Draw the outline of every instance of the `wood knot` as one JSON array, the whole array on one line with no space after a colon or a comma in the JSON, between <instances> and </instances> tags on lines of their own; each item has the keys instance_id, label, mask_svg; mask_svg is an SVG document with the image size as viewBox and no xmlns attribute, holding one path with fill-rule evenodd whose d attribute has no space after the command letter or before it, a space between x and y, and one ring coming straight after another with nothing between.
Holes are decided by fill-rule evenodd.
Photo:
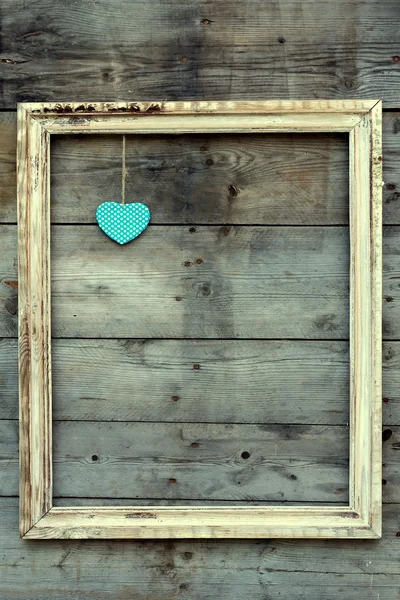
<instances>
[{"instance_id":1,"label":"wood knot","mask_svg":"<svg viewBox=\"0 0 400 600\"><path fill-rule=\"evenodd\" d=\"M383 431L382 435L382 439L384 442L390 439L393 433L391 429L387 429Z\"/></svg>"}]
</instances>

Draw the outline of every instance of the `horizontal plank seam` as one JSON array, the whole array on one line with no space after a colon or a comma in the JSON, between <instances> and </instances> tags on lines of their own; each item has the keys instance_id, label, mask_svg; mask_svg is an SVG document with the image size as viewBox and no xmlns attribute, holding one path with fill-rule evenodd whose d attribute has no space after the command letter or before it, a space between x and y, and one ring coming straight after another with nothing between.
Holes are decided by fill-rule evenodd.
<instances>
[{"instance_id":1,"label":"horizontal plank seam","mask_svg":"<svg viewBox=\"0 0 400 600\"><path fill-rule=\"evenodd\" d=\"M128 340L133 341L219 341L223 342L230 341L235 341L239 342L244 341L266 341L291 342L295 341L310 342L349 342L349 338L265 338L226 337L222 338L208 337L201 338L201 337L145 337L96 337L56 336L52 336L52 340L105 340L124 341ZM14 335L3 335L0 339L19 339ZM396 339L383 340L383 341L394 342L400 340Z\"/></svg>"},{"instance_id":2,"label":"horizontal plank seam","mask_svg":"<svg viewBox=\"0 0 400 600\"><path fill-rule=\"evenodd\" d=\"M346 223L322 224L324 223L287 224L283 223L281 224L264 222L262 223L235 223L231 222L211 223L174 223L167 222L163 223L150 223L148 227L174 227L185 228L194 226L207 228L218 227L225 227L225 226L246 228L253 227L280 228L339 228L348 229L349 225ZM52 221L50 225L58 227L92 227L98 225L96 221L83 223L81 222L62 222ZM1 221L0 225L17 225L17 221ZM397 226L391 223L387 226Z\"/></svg>"},{"instance_id":3,"label":"horizontal plank seam","mask_svg":"<svg viewBox=\"0 0 400 600\"><path fill-rule=\"evenodd\" d=\"M315 501L317 502L307 501L282 501L280 504L273 501L261 501L257 500L251 501L241 501L229 499L179 498L173 498L174 502L209 502L211 505L197 505L201 508L222 508L219 504L222 502L230 504L240 502L237 506L243 508L261 508L264 506L284 507L308 506L312 507L327 506L343 506L343 502ZM172 500L171 498L157 498L125 497L92 497L84 496L88 500L123 500L144 502L157 500L158 504L154 505L146 505L150 509L162 508L165 506L169 508L182 508L178 505L165 505L159 504L159 502ZM53 496L53 498L66 501L71 500L77 500L84 499L83 497L69 496ZM72 508L80 508L89 509L97 505L90 505L75 506ZM124 505L115 504L109 506L112 508L124 508ZM63 509L67 506L61 505L52 507L56 509ZM219 502L214 507L212 504L213 502ZM101 506L101 508L108 508L108 506ZM194 505L190 504L194 508L198 508ZM133 506L128 504L125 506Z\"/></svg>"},{"instance_id":4,"label":"horizontal plank seam","mask_svg":"<svg viewBox=\"0 0 400 600\"><path fill-rule=\"evenodd\" d=\"M78 423L82 422L89 423L121 423L162 424L179 425L183 424L200 425L244 425L255 426L259 425L266 426L302 427L306 426L311 427L340 427L347 428L349 423L307 423L268 422L260 421L256 422L220 421L172 421L156 420L114 420L108 420L102 419L98 420L90 419L53 419L51 423ZM0 418L0 422L18 421L18 418ZM396 425L383 425L383 427L396 427Z\"/></svg>"},{"instance_id":5,"label":"horizontal plank seam","mask_svg":"<svg viewBox=\"0 0 400 600\"><path fill-rule=\"evenodd\" d=\"M88 499L93 500L133 500L137 501L139 500L144 502L157 500L157 502L165 500L170 502L171 498L138 498L126 497L128 498L121 497L116 498L114 497L99 497L93 498L83 497L69 496L65 499L76 500ZM301 505L329 505L335 506L344 504L341 502L326 502L320 501L316 502L294 501L281 502L282 505L286 506L290 504L294 506ZM383 505L400 506L400 502L390 501L383 501ZM18 499L20 497L16 495L6 495L0 494L0 498ZM149 508L153 508L155 509L162 505L159 504L155 505L149 505ZM237 502L237 500L224 500L222 501L218 500L218 502ZM65 497L53 495L53 498L62 500ZM124 508L124 505L115 504L111 507L115 507ZM275 504L269 501L268 505L280 506L280 504ZM91 508L91 505L82 505L82 508ZM204 499L190 499L191 502L197 500L204 501ZM62 506L54 506L51 508L65 508ZM174 501L181 501L181 499L174 499ZM102 508L106 508L106 506L102 506ZM208 501L213 503L213 500ZM253 501L258 503L260 501Z\"/></svg>"},{"instance_id":6,"label":"horizontal plank seam","mask_svg":"<svg viewBox=\"0 0 400 600\"><path fill-rule=\"evenodd\" d=\"M329 574L333 574L336 576L339 574L338 571L324 570L320 570L296 569L292 570L290 569L268 568L260 566L257 571L260 575L267 573L291 573L314 574L322 574L324 575ZM373 576L383 576L387 577L387 572L375 572L369 571L370 574L373 574ZM355 576L355 571L351 572L346 572L340 571L340 576ZM252 568L247 570L252 571ZM393 584L394 589L396 584ZM386 588L391 586L385 586ZM378 595L378 600L379 600L379 593Z\"/></svg>"},{"instance_id":7,"label":"horizontal plank seam","mask_svg":"<svg viewBox=\"0 0 400 600\"><path fill-rule=\"evenodd\" d=\"M138 498L134 497L107 497L103 496L99 497L79 496L60 496L54 495L53 497L57 499L62 499L67 498L73 500L82 500L86 499L95 500L129 500L152 501L157 500L157 502L165 500L168 501L179 501L183 500L187 501L191 501L194 499L168 498L146 498L142 497ZM272 501L268 505L280 506L280 504L289 505L287 504L300 505L310 504L311 505L318 504L337 506L343 506L343 501L320 501L316 502L310 501L283 501L279 503ZM19 495L8 495L0 494L0 498L11 498L18 499ZM88 509L96 505L81 505L73 508L83 508ZM226 502L240 502L243 504L248 501L241 501L231 499L222 501ZM124 509L124 505L119 505L117 504L112 507ZM64 509L64 506L53 506L52 509ZM194 501L204 501L204 499L199 498L195 498ZM400 504L399 502L391 502L391 504ZM256 500L252 502L260 503L261 502ZM158 505L154 505L155 509ZM109 508L105 506L101 508ZM220 499L215 501L220 502ZM214 500L210 500L212 503Z\"/></svg>"},{"instance_id":8,"label":"horizontal plank seam","mask_svg":"<svg viewBox=\"0 0 400 600\"><path fill-rule=\"evenodd\" d=\"M239 227L243 228L248 227L285 228L339 228L348 229L349 227L348 223L325 224L321 223L313 224L294 224L258 223L251 224L245 223L225 223L151 223L148 227L179 227L183 228L196 226L195 227ZM51 222L51 226L62 227L92 227L98 225L96 222L81 223L79 222ZM400 227L400 222L387 222L382 224L384 228L395 227ZM16 226L18 225L16 221L0 221L0 226Z\"/></svg>"},{"instance_id":9,"label":"horizontal plank seam","mask_svg":"<svg viewBox=\"0 0 400 600\"><path fill-rule=\"evenodd\" d=\"M247 341L262 342L319 342L323 343L330 342L349 342L349 338L262 338L253 338L235 337L217 338L207 337L203 338L195 337L164 337L160 338L154 337L100 337L52 336L52 340L70 340L83 341L88 340L121 341L166 341L164 342L173 341L216 341L225 342L230 341L243 342ZM383 337L381 342L390 343L396 343L400 342L400 338L387 338ZM19 338L14 335L4 335L0 337L0 341L5 340L16 340Z\"/></svg>"}]
</instances>

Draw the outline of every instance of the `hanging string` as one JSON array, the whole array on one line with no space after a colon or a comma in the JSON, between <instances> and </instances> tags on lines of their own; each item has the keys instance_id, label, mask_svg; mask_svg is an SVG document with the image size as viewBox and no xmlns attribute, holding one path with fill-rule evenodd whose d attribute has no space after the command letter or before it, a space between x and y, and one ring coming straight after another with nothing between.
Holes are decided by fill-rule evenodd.
<instances>
[{"instance_id":1,"label":"hanging string","mask_svg":"<svg viewBox=\"0 0 400 600\"><path fill-rule=\"evenodd\" d=\"M121 202L124 207L125 201L125 183L127 175L126 164L126 142L125 135L123 135L122 140L122 163L121 184Z\"/></svg>"}]
</instances>

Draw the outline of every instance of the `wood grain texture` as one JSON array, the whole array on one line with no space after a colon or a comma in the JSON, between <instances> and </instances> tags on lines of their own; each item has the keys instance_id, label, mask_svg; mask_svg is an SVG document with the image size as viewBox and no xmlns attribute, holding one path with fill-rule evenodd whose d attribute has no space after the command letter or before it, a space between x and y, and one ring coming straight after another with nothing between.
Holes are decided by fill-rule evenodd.
<instances>
[{"instance_id":1,"label":"wood grain texture","mask_svg":"<svg viewBox=\"0 0 400 600\"><path fill-rule=\"evenodd\" d=\"M107 281L98 284L97 289L95 278L89 286L90 277L87 284L79 283L79 271L74 271L73 276L63 276L66 293L65 305L69 294L68 310L65 314L69 316L69 321L64 325L72 330L65 329L63 335L73 336L72 328L77 329L75 322L79 317L72 317L81 305L90 313L90 319L94 318L90 306L94 291L102 298L103 305L106 309L108 300L110 309L113 314L118 308L113 301L112 295L117 291L116 275L112 259L116 252L112 244L97 227L90 228L54 227L52 241L66 254L66 258L72 254L74 244L82 244L83 248L87 247L85 261L87 272L84 272L85 278L95 262L95 254L103 248L107 261L103 269L102 277ZM398 256L398 249L400 241L400 228L394 227L384 227L383 250L384 254L383 263L383 335L385 339L390 340L400 339L400 270ZM0 309L0 337L12 337L17 335L17 271L16 226L0 226L1 239L4 252L0 268L1 289L2 289ZM174 305L181 305L185 301L178 302L174 299L178 293L183 297L183 292L189 289L189 296L197 305L204 306L205 302L209 302L213 299L212 290L208 296L203 296L204 288L200 288L206 282L214 283L214 272L209 271L209 276L213 275L213 279L199 276L201 271L210 270L210 265L192 265L188 267L183 266L187 259L190 263L201 256L192 256L192 242L190 242L190 253L186 252L184 246L174 249L177 268L174 281L170 279L163 286L161 280L158 280L164 296L167 284L171 290L171 295L168 299L169 305L169 310L173 310L172 314L182 314L183 308ZM341 240L346 234L343 228L317 229L308 236L303 228L297 230L288 228L287 235L291 237L293 249L295 240L303 237L305 243L309 242L308 257L312 257L311 234L315 239L320 240L324 237L326 241L331 239L336 251L342 255L341 262L337 259L331 270L336 274L340 267L339 279L335 276L335 285L341 284L344 295L348 293L345 289L348 281L348 255L344 257L345 247ZM333 338L337 336L347 338L348 334L344 327L335 330L336 322L336 316L344 322L345 316L340 312L337 316L333 311L329 311L333 319L327 317L318 321L320 327L315 323L310 325L312 333L302 332L296 334L295 323L292 327L291 336L295 331L295 337L322 337ZM296 271L292 270L292 260L294 249L290 252L284 249L284 239L281 238L282 254L276 253L276 267L282 274L286 270L294 275L284 278L285 286L291 286L292 291L294 285L300 286L302 281L310 294L310 287L306 285L305 277L298 277L298 284ZM221 234L219 240L217 232L214 237L215 247L219 252L221 247L225 247L228 253L230 244L235 244L237 228L232 228L227 235ZM156 238L158 247L162 246L159 227L155 228L150 227L142 238L138 238L131 250L136 252L139 245L150 245L150 234ZM317 311L324 315L328 315L328 311L321 310L326 303L335 299L324 298L320 301L318 297L310 300L311 306L317 306ZM175 234L175 240L184 240L189 231L189 227L176 228L164 228ZM271 240L279 248L279 228L268 230L272 232ZM222 228L199 228L193 236L205 231L227 231ZM322 296L325 292L321 279L313 281ZM135 263L129 263L129 273L136 273L141 266ZM120 284L125 291L127 285L134 285L130 278L122 280ZM119 325L122 337L130 334L125 329L126 320ZM80 254L77 249L75 260L76 269L81 268L81 263L78 264ZM127 309L126 299L121 297L121 304L119 310ZM161 260L165 263L169 257L161 249L156 251L163 253ZM89 327L88 335L103 335ZM245 231L251 232L252 228L239 228L245 237ZM328 260L335 262L330 247ZM82 293L82 285L88 285L87 294ZM61 331L53 328L53 335L61 335ZM106 285L109 289L98 290L98 285ZM282 293L283 287L276 279L276 285ZM150 330L144 330L144 336L152 335ZM186 279L186 285L183 277L192 277L195 272L194 280ZM222 285L221 281L217 281L217 293ZM267 244L267 229L259 229L264 232ZM204 247L197 241L199 250L203 251ZM322 258L319 263L319 270L323 269ZM147 254L147 264L151 266L150 258ZM342 307L348 302L342 297ZM119 333L111 331L110 338ZM315 261L318 262L318 250L315 254ZM79 336L85 336L84 332L80 329ZM298 299L293 296L291 301L295 303ZM73 292L78 291L78 295L74 299ZM156 337L160 336L160 330L157 330ZM272 263L266 265L270 271ZM120 258L122 264L125 253ZM215 260L223 260L218 255ZM302 266L300 272L304 275ZM151 285L148 279L146 285ZM241 261L245 257L241 254ZM273 317L280 317L279 313ZM57 300L61 303L62 297ZM167 317L164 311L163 318ZM111 265L108 269L107 262ZM287 262L287 268L283 265ZM191 287L191 281L195 287ZM56 316L62 317L60 313Z\"/></svg>"},{"instance_id":2,"label":"wood grain texture","mask_svg":"<svg viewBox=\"0 0 400 600\"><path fill-rule=\"evenodd\" d=\"M348 450L346 442L347 428L338 427L276 426L204 424L106 423L87 423L65 422L54 428L54 494L59 496L104 497L141 497L190 499L217 500L242 500L338 502L347 503L348 483Z\"/></svg>"},{"instance_id":3,"label":"wood grain texture","mask_svg":"<svg viewBox=\"0 0 400 600\"><path fill-rule=\"evenodd\" d=\"M210 422L221 422L345 424L348 420L348 346L347 342L276 341L122 340L93 340L55 339L53 343L53 415L56 420L136 420ZM0 394L2 401L0 408L0 418L17 418L17 370L16 366L17 342L12 339L5 339L0 342ZM383 405L392 419L385 422L395 423L399 418L396 369L399 344L393 343L387 350L392 358L387 361L387 368L391 369L385 393L395 396ZM202 365L200 369L193 369L194 364Z\"/></svg>"},{"instance_id":4,"label":"wood grain texture","mask_svg":"<svg viewBox=\"0 0 400 600\"><path fill-rule=\"evenodd\" d=\"M164 498L169 504L184 504L181 498L201 500L209 505L218 499L244 505L248 502L265 502L267 493L271 502L287 502L300 500L304 502L343 502L348 489L348 427L247 425L147 423L104 423L83 421L79 422L54 422L55 461L54 470L56 491L55 496L61 498L58 504L71 505L69 497L87 495L97 498L108 496L104 504L114 505L120 497L127 498L125 504L142 499L147 504L161 505ZM0 496L12 496L18 494L18 423L11 420L0 420ZM400 501L400 431L398 426L384 424L383 429L383 500L391 503ZM248 451L250 458L242 458L241 453ZM77 506L85 501L79 499Z\"/></svg>"},{"instance_id":5,"label":"wood grain texture","mask_svg":"<svg viewBox=\"0 0 400 600\"><path fill-rule=\"evenodd\" d=\"M381 433L382 399L381 377L382 351L382 177L381 102L378 102L350 133L350 344L350 504L360 516L369 522L375 531L381 532L381 516L382 446Z\"/></svg>"},{"instance_id":6,"label":"wood grain texture","mask_svg":"<svg viewBox=\"0 0 400 600\"><path fill-rule=\"evenodd\" d=\"M0 501L0 568L2 572L2 590L6 600L20 600L29 588L29 600L41 600L49 595L56 600L70 600L80 596L81 600L88 600L101 593L102 600L146 598L162 600L186 595L191 598L232 600L238 596L256 600L268 596L270 600L293 600L294 596L300 599L321 600L333 600L343 590L349 600L375 600L378 596L387 600L398 600L398 590L400 586L399 541L396 534L399 529L399 505L384 505L384 523L383 538L380 542L351 540L181 540L155 541L71 540L23 541L14 535L18 525L17 512L18 500L3 497Z\"/></svg>"},{"instance_id":7,"label":"wood grain texture","mask_svg":"<svg viewBox=\"0 0 400 600\"><path fill-rule=\"evenodd\" d=\"M1 141L0 148L0 222L17 222L16 186L16 157L17 135L17 116L16 112L0 112L0 137Z\"/></svg>"},{"instance_id":8,"label":"wood grain texture","mask_svg":"<svg viewBox=\"0 0 400 600\"><path fill-rule=\"evenodd\" d=\"M308 424L345 424L348 419L348 359L346 342L274 341L252 341L138 340L93 340L55 339L53 343L53 415L56 420L127 420L241 422L272 422ZM17 419L18 412L17 339L0 339L0 419ZM383 350L383 423L400 426L400 342L384 342ZM243 391L243 398L237 397L234 393L239 386ZM202 364L204 369L193 370L193 364ZM252 374L251 382L245 375L249 369Z\"/></svg>"},{"instance_id":9,"label":"wood grain texture","mask_svg":"<svg viewBox=\"0 0 400 600\"><path fill-rule=\"evenodd\" d=\"M326 102L320 111L319 102L294 101L279 110L274 101L272 110L268 110L267 105L262 112L243 110L240 102L207 102L207 111L197 109L197 103L183 103L182 109L176 113L164 103L155 104L150 102L146 103L144 111L136 114L134 110L130 111L131 104L125 102L122 107L111 107L107 112L103 107L103 103L90 105L80 114L74 106L83 106L78 103L55 105L47 115L45 110L46 104L23 103L27 110L32 110L49 133L53 135L88 134L96 133L100 135L105 134L167 134L172 135L214 133L287 133L294 132L317 133L348 132L355 127L364 113L356 110L333 110L328 112ZM227 103L231 110L224 110ZM297 110L296 102L300 104L300 110ZM372 105L376 100L367 101ZM57 106L61 106L61 111L57 110ZM147 118L150 110L151 118ZM88 107L93 105L93 111Z\"/></svg>"},{"instance_id":10,"label":"wood grain texture","mask_svg":"<svg viewBox=\"0 0 400 600\"><path fill-rule=\"evenodd\" d=\"M52 287L53 335L67 337L139 337L294 338L348 338L348 229L239 227L197 227L194 233L190 227L149 227L144 235L122 251L103 234L97 226L62 228L54 233L52 247Z\"/></svg>"},{"instance_id":11,"label":"wood grain texture","mask_svg":"<svg viewBox=\"0 0 400 600\"><path fill-rule=\"evenodd\" d=\"M108 337L301 337L305 336L327 338L347 336L347 301L346 230L319 230L251 228L198 228L194 234L187 228L151 228L122 254L97 227L69 227L53 231L53 336L102 337L106 329Z\"/></svg>"},{"instance_id":12,"label":"wood grain texture","mask_svg":"<svg viewBox=\"0 0 400 600\"><path fill-rule=\"evenodd\" d=\"M215 135L199 134L195 136L127 136L127 163L128 175L126 193L129 201L143 200L152 211L152 223L170 224L284 224L307 224L346 222L348 210L348 139L344 134L269 134ZM83 136L77 140L76 136L55 136L52 146L52 218L53 222L92 223L100 198L119 199L121 183L121 138L114 136Z\"/></svg>"},{"instance_id":13,"label":"wood grain texture","mask_svg":"<svg viewBox=\"0 0 400 600\"><path fill-rule=\"evenodd\" d=\"M53 341L53 418L60 420L139 421L200 422L347 424L349 407L348 343L341 342L189 340L78 340L61 339ZM4 391L3 417L14 415L12 404L15 399L15 373L10 373L0 389ZM15 347L14 341L3 340L2 348Z\"/></svg>"},{"instance_id":14,"label":"wood grain texture","mask_svg":"<svg viewBox=\"0 0 400 600\"><path fill-rule=\"evenodd\" d=\"M19 105L18 112L18 152L17 156L18 174L17 182L18 200L18 271L19 293L18 326L20 449L20 534L24 535L50 508L52 495L51 430L51 360L50 293L50 212L49 208L50 180L48 171L49 155L49 134Z\"/></svg>"},{"instance_id":15,"label":"wood grain texture","mask_svg":"<svg viewBox=\"0 0 400 600\"><path fill-rule=\"evenodd\" d=\"M96 5L96 19L86 4L68 5L59 0L26 6L22 1L2 0L3 33L1 73L2 85L2 108L15 106L15 102L31 100L56 101L87 100L89 89L91 100L131 98L225 98L348 98L383 97L387 106L398 107L398 88L395 84L399 66L392 58L398 54L399 33L396 25L400 11L396 0L371 0L367 3L341 2L318 5L312 0L298 4L290 0L270 4L241 0L233 4L227 0L208 2L156 2L146 7L140 2L99 1Z\"/></svg>"},{"instance_id":16,"label":"wood grain texture","mask_svg":"<svg viewBox=\"0 0 400 600\"><path fill-rule=\"evenodd\" d=\"M129 176L126 189L135 200L139 186L141 199L152 205L152 221L160 223L221 223L300 224L348 224L347 162L346 143L340 134L250 135L243 136L223 135L217 136L141 137L138 145L127 139ZM102 198L120 198L120 138L111 136L54 137L51 142L52 154L52 221L59 223L94 223L94 212ZM400 155L399 146L400 120L397 113L386 112L383 116L383 153L384 157L383 220L385 224L400 224ZM16 223L15 155L16 151L16 113L0 113L0 132L2 143L0 150L0 222ZM272 162L273 169L268 167L267 160ZM211 158L213 165L204 164ZM83 200L88 210L82 210Z\"/></svg>"},{"instance_id":17,"label":"wood grain texture","mask_svg":"<svg viewBox=\"0 0 400 600\"><path fill-rule=\"evenodd\" d=\"M55 494L61 496L74 496L74 488L82 496L105 496L112 490L112 496L136 497L147 494L153 498L188 498L259 501L335 502L346 503L348 492L348 427L296 426L207 425L199 424L93 424L71 422L58 425L55 434ZM398 427L385 425L381 433L383 441L383 480L382 493L385 502L400 502L400 431ZM244 451L250 454L248 459L241 457ZM100 458L96 461L92 460L93 453Z\"/></svg>"},{"instance_id":18,"label":"wood grain texture","mask_svg":"<svg viewBox=\"0 0 400 600\"><path fill-rule=\"evenodd\" d=\"M181 500L185 499L270 502L295 501L346 502L348 483L348 427L298 426L278 426L136 423L54 422L54 495L58 497L97 497ZM15 421L0 421L1 434L1 494L14 495L17 491L17 427Z\"/></svg>"},{"instance_id":19,"label":"wood grain texture","mask_svg":"<svg viewBox=\"0 0 400 600\"><path fill-rule=\"evenodd\" d=\"M5 80L3 104L14 108L16 98L34 100L47 98L86 99L90 86L99 98L155 97L161 91L164 97L269 97L296 97L331 96L338 94L368 96L370 84L398 107L398 67L392 57L399 54L397 1L338 2L266 3L247 1L233 2L128 4L124 2L72 3L53 2L21 3L1 2L4 50L0 70ZM307 540L145 542L101 541L20 541L15 534L18 528L18 500L0 498L0 546L1 594L8 600L53 598L57 600L87 600L94 597L157 600L179 597L268 600L329 600L345 597L351 600L397 600L400 586L399 555L400 506L384 506L384 538L380 541ZM399 223L399 169L396 165L400 124L395 112L384 135L384 218L387 223ZM15 221L14 133L1 137L0 154L9 156L5 163L0 161L0 215L0 221ZM384 409L393 415L398 394L398 355L395 344L389 343L384 358ZM400 321L396 312L396 281L392 280L386 294L395 300L385 303L387 330ZM1 353L1 375L9 383L9 372L17 369L11 354ZM395 237L388 252L389 265L398 276ZM7 404L9 396L1 395L0 410ZM285 202L290 206L295 196L288 191ZM3 297L14 288L1 285ZM79 190L72 190L68 200L79 197ZM224 199L227 190L221 186L219 192ZM31 63L11 64L27 58ZM13 298L9 309L16 309ZM8 331L16 331L14 322Z\"/></svg>"},{"instance_id":20,"label":"wood grain texture","mask_svg":"<svg viewBox=\"0 0 400 600\"><path fill-rule=\"evenodd\" d=\"M26 534L26 539L50 539L55 538L72 539L77 538L88 539L137 539L220 538L305 538L333 537L350 539L360 537L367 539L378 538L377 533L348 507L308 505L259 507L194 507L190 505L179 507L127 507L53 508Z\"/></svg>"}]
</instances>

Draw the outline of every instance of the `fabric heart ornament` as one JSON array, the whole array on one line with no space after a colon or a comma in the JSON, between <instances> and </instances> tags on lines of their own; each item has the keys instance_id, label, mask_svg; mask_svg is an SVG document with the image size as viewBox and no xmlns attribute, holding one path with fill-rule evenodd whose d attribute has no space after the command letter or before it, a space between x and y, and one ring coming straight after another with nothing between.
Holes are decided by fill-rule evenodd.
<instances>
[{"instance_id":1,"label":"fabric heart ornament","mask_svg":"<svg viewBox=\"0 0 400 600\"><path fill-rule=\"evenodd\" d=\"M136 203L124 204L110 201L102 203L96 210L96 218L99 226L106 235L116 242L122 245L131 241L140 235L148 226L150 219L150 211L148 207L141 203Z\"/></svg>"}]
</instances>

